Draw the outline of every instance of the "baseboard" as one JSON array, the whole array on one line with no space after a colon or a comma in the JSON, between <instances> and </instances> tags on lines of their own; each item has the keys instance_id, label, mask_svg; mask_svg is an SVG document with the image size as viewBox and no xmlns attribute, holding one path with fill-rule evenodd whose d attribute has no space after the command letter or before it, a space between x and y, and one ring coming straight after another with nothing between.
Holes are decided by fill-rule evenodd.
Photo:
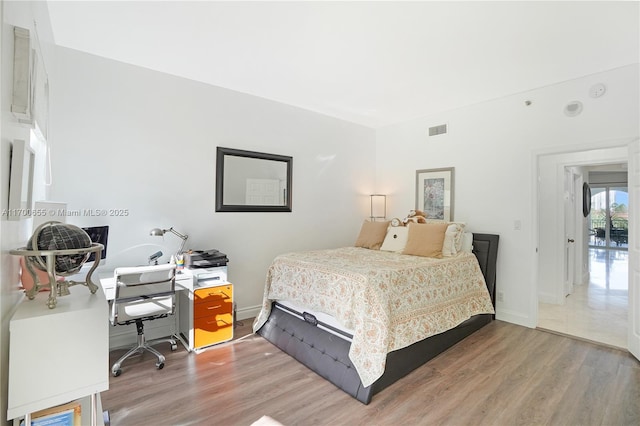
<instances>
[{"instance_id":1,"label":"baseboard","mask_svg":"<svg viewBox=\"0 0 640 426\"><path fill-rule=\"evenodd\" d=\"M237 308L236 311L236 320L240 320L257 317L260 312L262 308L262 305L256 305L256 306L241 308Z\"/></svg>"},{"instance_id":2,"label":"baseboard","mask_svg":"<svg viewBox=\"0 0 640 426\"><path fill-rule=\"evenodd\" d=\"M525 316L518 312L500 309L496 309L496 320L507 322L518 325L530 328L535 328L537 324L534 324L532 320L529 316Z\"/></svg>"},{"instance_id":3,"label":"baseboard","mask_svg":"<svg viewBox=\"0 0 640 426\"><path fill-rule=\"evenodd\" d=\"M558 296L554 294L544 293L538 293L538 302L541 303L553 304L560 305L564 304L564 297L558 299Z\"/></svg>"}]
</instances>

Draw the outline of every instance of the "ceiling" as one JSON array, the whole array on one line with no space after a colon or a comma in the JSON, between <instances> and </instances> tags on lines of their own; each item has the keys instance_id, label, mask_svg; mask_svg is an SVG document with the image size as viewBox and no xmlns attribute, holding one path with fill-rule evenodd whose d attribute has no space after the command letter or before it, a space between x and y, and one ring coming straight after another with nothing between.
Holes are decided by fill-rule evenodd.
<instances>
[{"instance_id":1,"label":"ceiling","mask_svg":"<svg viewBox=\"0 0 640 426\"><path fill-rule=\"evenodd\" d=\"M639 62L639 2L509 2L431 2L319 2L107 1L48 1L55 44L69 48L292 105L375 128L528 90Z\"/></svg>"}]
</instances>

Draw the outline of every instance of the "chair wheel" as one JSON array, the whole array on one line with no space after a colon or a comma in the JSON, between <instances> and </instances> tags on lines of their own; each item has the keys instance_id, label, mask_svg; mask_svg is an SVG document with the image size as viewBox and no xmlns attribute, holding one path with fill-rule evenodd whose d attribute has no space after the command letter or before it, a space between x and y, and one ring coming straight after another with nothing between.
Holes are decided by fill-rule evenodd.
<instances>
[{"instance_id":1,"label":"chair wheel","mask_svg":"<svg viewBox=\"0 0 640 426\"><path fill-rule=\"evenodd\" d=\"M159 362L161 363L156 363L156 366L158 370L163 369L164 365L164 362Z\"/></svg>"},{"instance_id":2,"label":"chair wheel","mask_svg":"<svg viewBox=\"0 0 640 426\"><path fill-rule=\"evenodd\" d=\"M173 351L177 350L177 344L171 344L171 350Z\"/></svg>"},{"instance_id":3,"label":"chair wheel","mask_svg":"<svg viewBox=\"0 0 640 426\"><path fill-rule=\"evenodd\" d=\"M114 377L118 377L121 374L122 370L120 369L115 369L117 370L112 370L112 373Z\"/></svg>"}]
</instances>

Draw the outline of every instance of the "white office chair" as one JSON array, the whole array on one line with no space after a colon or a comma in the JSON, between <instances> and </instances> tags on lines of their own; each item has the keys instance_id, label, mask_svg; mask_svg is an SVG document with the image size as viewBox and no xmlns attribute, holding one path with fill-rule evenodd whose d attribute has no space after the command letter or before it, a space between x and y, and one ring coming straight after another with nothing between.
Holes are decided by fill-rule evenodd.
<instances>
[{"instance_id":1,"label":"white office chair","mask_svg":"<svg viewBox=\"0 0 640 426\"><path fill-rule=\"evenodd\" d=\"M121 365L124 360L136 353L141 353L146 350L156 355L158 360L156 366L159 370L164 367L165 357L150 345L165 342L171 343L171 350L175 350L177 346L176 340L172 337L145 342L143 322L164 317L175 314L175 276L176 266L172 264L135 267L124 267L116 268L114 273L116 285L115 296L111 306L110 321L112 325L126 325L135 323L137 328L137 345L124 354L112 367L112 375L118 377L121 373Z\"/></svg>"}]
</instances>

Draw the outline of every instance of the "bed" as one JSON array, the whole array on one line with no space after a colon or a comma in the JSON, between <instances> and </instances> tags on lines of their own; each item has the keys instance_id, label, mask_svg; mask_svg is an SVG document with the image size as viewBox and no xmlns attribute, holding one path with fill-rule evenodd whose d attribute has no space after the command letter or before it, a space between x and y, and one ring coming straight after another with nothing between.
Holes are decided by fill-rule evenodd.
<instances>
[{"instance_id":1,"label":"bed","mask_svg":"<svg viewBox=\"0 0 640 426\"><path fill-rule=\"evenodd\" d=\"M277 257L268 270L262 309L254 323L254 331L286 353L364 404L368 404L374 395L490 322L494 319L496 268L499 235L474 233L472 249L452 257L434 259L358 247L291 253Z\"/></svg>"}]
</instances>

